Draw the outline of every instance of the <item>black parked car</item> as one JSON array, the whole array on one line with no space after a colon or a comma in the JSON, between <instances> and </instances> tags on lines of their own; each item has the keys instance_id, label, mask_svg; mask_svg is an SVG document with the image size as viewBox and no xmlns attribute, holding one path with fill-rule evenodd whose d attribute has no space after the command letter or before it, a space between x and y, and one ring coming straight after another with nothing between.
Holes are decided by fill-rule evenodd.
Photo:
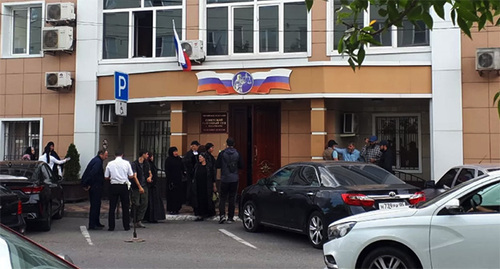
<instances>
[{"instance_id":1,"label":"black parked car","mask_svg":"<svg viewBox=\"0 0 500 269\"><path fill-rule=\"evenodd\" d=\"M6 187L0 185L0 221L1 223L18 232L23 234L26 228L26 224L22 214L22 202L20 196L12 191Z\"/></svg>"},{"instance_id":2,"label":"black parked car","mask_svg":"<svg viewBox=\"0 0 500 269\"><path fill-rule=\"evenodd\" d=\"M328 224L334 221L351 215L373 210L381 209L385 210L412 205L425 200L424 194L416 187L406 183L385 170L375 165L355 162L333 162L305 162L289 164L281 168L268 178L261 179L258 183L244 189L241 196L239 216L243 221L244 228L250 232L255 232L262 226L269 226L307 234L310 242L315 248L321 248L327 239L327 232Z\"/></svg>"},{"instance_id":3,"label":"black parked car","mask_svg":"<svg viewBox=\"0 0 500 269\"><path fill-rule=\"evenodd\" d=\"M64 202L63 189L60 183L61 179L56 175L52 171L46 163L39 161L2 161L0 164L0 184L6 186L14 191L19 191L30 198L25 202L23 202L23 215L29 226L32 226L48 232L51 228L51 224L52 218L58 219L62 218L64 211Z\"/></svg>"}]
</instances>

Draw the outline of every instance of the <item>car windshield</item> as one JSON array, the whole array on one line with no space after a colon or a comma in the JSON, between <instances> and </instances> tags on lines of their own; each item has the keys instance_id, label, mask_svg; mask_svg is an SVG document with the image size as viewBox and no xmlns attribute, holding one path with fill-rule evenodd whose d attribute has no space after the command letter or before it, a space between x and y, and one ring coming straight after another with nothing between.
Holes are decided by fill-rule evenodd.
<instances>
[{"instance_id":1,"label":"car windshield","mask_svg":"<svg viewBox=\"0 0 500 269\"><path fill-rule=\"evenodd\" d=\"M42 268L46 269L55 268L73 268L63 261L36 245L14 233L7 230L0 226L0 268Z\"/></svg>"},{"instance_id":2,"label":"car windshield","mask_svg":"<svg viewBox=\"0 0 500 269\"><path fill-rule=\"evenodd\" d=\"M431 199L424 202L422 202L416 205L416 208L424 208L437 202L448 195L450 192L454 192L468 186L470 184L485 177L487 177L487 175L483 175L470 180L465 182L461 184L455 186L454 188L448 189L442 193Z\"/></svg>"},{"instance_id":3,"label":"car windshield","mask_svg":"<svg viewBox=\"0 0 500 269\"><path fill-rule=\"evenodd\" d=\"M16 179L23 180L36 181L36 176L34 176L34 172L36 171L32 168L18 167L4 167L0 168L0 179Z\"/></svg>"},{"instance_id":4,"label":"car windshield","mask_svg":"<svg viewBox=\"0 0 500 269\"><path fill-rule=\"evenodd\" d=\"M381 168L371 165L365 165L360 164L356 165L342 165L328 166L327 168L328 170L339 184L345 186L363 185L380 184L405 184L405 182L401 180L392 174Z\"/></svg>"}]
</instances>

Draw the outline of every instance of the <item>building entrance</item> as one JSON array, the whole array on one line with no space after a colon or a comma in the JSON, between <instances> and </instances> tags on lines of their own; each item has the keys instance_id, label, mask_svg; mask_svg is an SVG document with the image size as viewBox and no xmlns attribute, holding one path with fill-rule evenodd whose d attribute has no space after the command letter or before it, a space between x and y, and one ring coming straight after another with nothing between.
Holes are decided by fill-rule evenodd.
<instances>
[{"instance_id":1,"label":"building entrance","mask_svg":"<svg viewBox=\"0 0 500 269\"><path fill-rule=\"evenodd\" d=\"M239 193L247 186L255 183L260 179L269 176L279 168L281 163L280 120L280 103L250 104L246 103L230 104L229 123L229 136L234 138L236 143L236 147L242 155L246 169L240 170Z\"/></svg>"}]
</instances>

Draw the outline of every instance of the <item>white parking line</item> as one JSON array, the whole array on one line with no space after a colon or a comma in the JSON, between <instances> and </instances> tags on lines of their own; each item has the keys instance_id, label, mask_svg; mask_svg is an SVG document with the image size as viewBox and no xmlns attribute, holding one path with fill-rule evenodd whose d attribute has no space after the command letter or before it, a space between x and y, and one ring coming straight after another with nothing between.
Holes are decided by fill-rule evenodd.
<instances>
[{"instance_id":1,"label":"white parking line","mask_svg":"<svg viewBox=\"0 0 500 269\"><path fill-rule=\"evenodd\" d=\"M82 234L85 238L89 245L94 245L91 240L90 235L86 228L86 226L80 226L80 229Z\"/></svg>"},{"instance_id":2,"label":"white parking line","mask_svg":"<svg viewBox=\"0 0 500 269\"><path fill-rule=\"evenodd\" d=\"M235 235L224 229L219 229L219 231L223 233L237 241L252 248L256 249L258 248L242 239Z\"/></svg>"}]
</instances>

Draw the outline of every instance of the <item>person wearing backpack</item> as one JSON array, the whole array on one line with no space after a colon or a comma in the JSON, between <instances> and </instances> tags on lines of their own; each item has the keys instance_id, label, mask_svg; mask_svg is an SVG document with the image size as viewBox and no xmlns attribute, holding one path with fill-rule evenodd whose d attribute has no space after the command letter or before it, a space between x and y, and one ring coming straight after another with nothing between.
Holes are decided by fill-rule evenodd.
<instances>
[{"instance_id":1,"label":"person wearing backpack","mask_svg":"<svg viewBox=\"0 0 500 269\"><path fill-rule=\"evenodd\" d=\"M235 142L233 138L228 138L226 141L227 148L219 153L216 163L216 167L221 170L220 200L219 205L219 225L225 222L230 223L234 222L235 204L236 194L238 189L239 175L239 169L243 169L243 161L239 152L234 148ZM226 221L225 212L226 200L228 203L228 210L227 219Z\"/></svg>"}]
</instances>

